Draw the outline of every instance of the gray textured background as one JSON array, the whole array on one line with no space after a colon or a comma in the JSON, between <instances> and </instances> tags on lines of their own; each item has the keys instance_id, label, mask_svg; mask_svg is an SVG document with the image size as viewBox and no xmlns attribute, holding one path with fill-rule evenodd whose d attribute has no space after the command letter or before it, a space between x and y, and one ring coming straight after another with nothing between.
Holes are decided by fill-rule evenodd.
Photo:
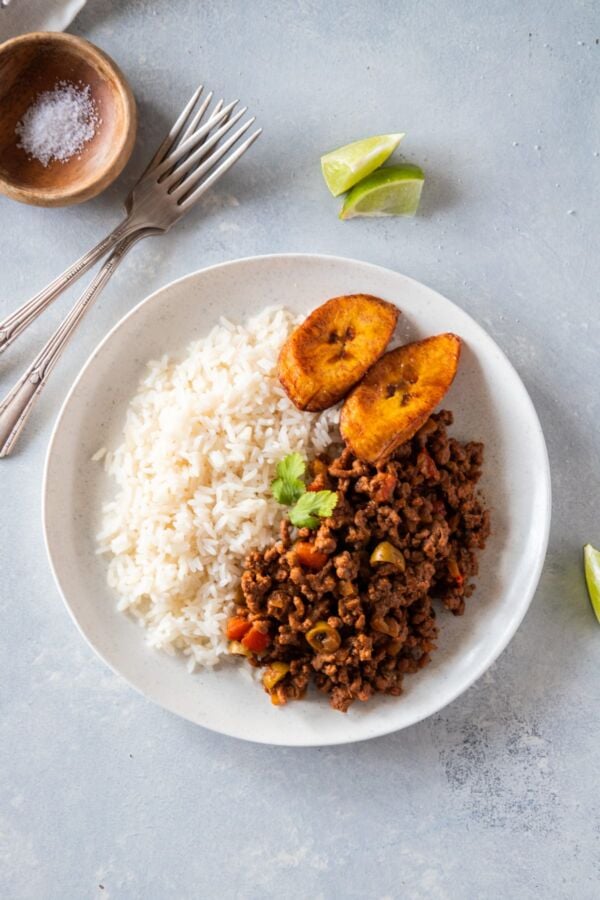
<instances>
[{"instance_id":1,"label":"gray textured background","mask_svg":"<svg viewBox=\"0 0 600 900\"><path fill-rule=\"evenodd\" d=\"M580 546L588 539L600 545L598 448L600 444L599 322L600 12L596 0L480 2L327 2L92 0L72 28L111 53L129 76L139 102L141 123L135 156L117 185L84 207L49 212L0 200L2 231L0 313L6 313L61 270L115 223L124 191L198 79L243 100L258 116L266 132L247 159L196 213L166 237L137 247L106 291L50 382L16 457L0 462L1 603L0 890L2 897L40 900L194 898L590 898L598 896L600 827L598 803L600 631L585 597ZM60 401L91 348L122 313L165 282L210 263L270 251L315 251L353 256L403 271L449 296L485 326L517 366L538 408L550 450L554 495L553 526L545 572L530 611L508 650L481 681L442 713L404 732L365 744L324 750L269 749L222 738L173 717L146 702L94 658L62 608L45 559L40 526L40 484L48 434ZM404 156L423 165L428 179L417 219L341 223L319 173L319 153L365 134L405 130ZM64 297L0 362L0 386L4 392L71 301Z\"/></svg>"}]
</instances>

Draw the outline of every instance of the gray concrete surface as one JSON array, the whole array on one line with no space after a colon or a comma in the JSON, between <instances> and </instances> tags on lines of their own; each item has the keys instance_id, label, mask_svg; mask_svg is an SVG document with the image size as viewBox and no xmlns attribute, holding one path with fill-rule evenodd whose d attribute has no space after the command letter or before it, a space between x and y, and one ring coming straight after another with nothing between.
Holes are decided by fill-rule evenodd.
<instances>
[{"instance_id":1,"label":"gray concrete surface","mask_svg":"<svg viewBox=\"0 0 600 900\"><path fill-rule=\"evenodd\" d=\"M141 123L135 155L123 176L104 196L79 208L49 211L0 200L2 282L0 315L9 311L96 241L117 219L121 197L183 100L200 78L225 95L239 95L258 115L266 132L249 159L185 222L164 239L138 247L112 282L53 377L16 457L0 462L1 603L0 890L2 897L38 900L216 898L459 898L595 898L600 877L598 787L600 631L585 596L580 549L585 540L600 544L599 182L600 12L595 0L455 2L327 2L92 0L71 29L107 49L127 72L139 102ZM158 286L203 265L245 255L284 250L335 253L379 263L420 279L457 302L487 328L517 367L534 399L547 437L553 473L554 515L547 565L528 616L508 649L483 679L442 713L404 732L365 744L324 750L284 750L248 745L203 731L148 704L93 656L64 612L45 558L40 525L40 489L45 449L58 405L88 352L120 315ZM340 222L320 176L319 153L367 134L403 129L405 158L422 164L428 174L420 215L413 220ZM71 301L66 296L0 362L0 386L4 392Z\"/></svg>"}]
</instances>

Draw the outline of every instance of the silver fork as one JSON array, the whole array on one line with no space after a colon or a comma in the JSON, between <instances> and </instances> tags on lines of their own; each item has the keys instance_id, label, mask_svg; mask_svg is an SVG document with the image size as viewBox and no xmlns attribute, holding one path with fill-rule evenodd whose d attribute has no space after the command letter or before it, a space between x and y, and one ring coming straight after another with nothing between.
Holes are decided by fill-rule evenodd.
<instances>
[{"instance_id":1,"label":"silver fork","mask_svg":"<svg viewBox=\"0 0 600 900\"><path fill-rule=\"evenodd\" d=\"M231 116L237 101L224 106L220 100L204 125L200 124L212 98L212 93L196 108L202 90L201 86L194 94L126 200L127 217L109 236L12 317L17 323L3 344L9 344L65 287L78 277L111 248L112 252L89 286L13 388L0 404L0 458L10 454L37 399L58 359L83 316L110 278L130 248L143 237L166 233L196 202L246 151L262 132L258 129L227 155L254 122L253 116L225 140L225 136L246 112L246 107ZM6 326L6 322L0 325L0 336Z\"/></svg>"},{"instance_id":2,"label":"silver fork","mask_svg":"<svg viewBox=\"0 0 600 900\"><path fill-rule=\"evenodd\" d=\"M179 162L178 172L183 175L202 158L241 117L246 111L245 107L228 119L237 101L223 108L221 100L216 105L204 126L200 123L212 99L211 91L194 113L203 89L201 85L195 92L125 201L126 217L113 231L30 300L0 323L0 352L7 348L29 324L43 312L57 296L79 278L122 239L139 230L152 226L163 233L180 217L181 209L175 202L164 203L165 188L171 188L177 180L173 174L167 179L166 174ZM255 119L250 119L238 133L233 143L239 138ZM221 126L211 137L206 138L217 125Z\"/></svg>"}]
</instances>

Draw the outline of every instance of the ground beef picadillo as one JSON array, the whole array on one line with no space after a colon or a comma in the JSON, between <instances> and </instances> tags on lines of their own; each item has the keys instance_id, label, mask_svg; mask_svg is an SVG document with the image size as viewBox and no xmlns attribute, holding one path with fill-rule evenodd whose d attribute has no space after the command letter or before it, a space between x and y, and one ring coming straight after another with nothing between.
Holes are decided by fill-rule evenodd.
<instances>
[{"instance_id":1,"label":"ground beef picadillo","mask_svg":"<svg viewBox=\"0 0 600 900\"><path fill-rule=\"evenodd\" d=\"M328 696L334 709L346 711L355 700L365 701L378 692L400 695L404 674L416 672L428 663L437 641L436 603L461 616L474 587L469 578L477 573L476 551L483 548L490 531L489 515L476 491L483 458L483 444L472 442L464 444L446 434L453 420L451 411L434 414L413 438L398 448L389 460L377 466L360 461L347 448L335 459L314 461L312 490L337 490L338 500L334 513L314 531L303 529L293 533L287 521L282 523L280 538L273 544L248 556L242 580L242 594L236 613L270 638L266 651L248 655L251 665L286 670L269 692L276 705L303 697L311 681ZM317 623L326 624L340 645L334 650L314 649L307 638ZM384 543L403 554L393 562L372 561L373 551ZM305 546L309 544L319 570L306 566Z\"/></svg>"}]
</instances>

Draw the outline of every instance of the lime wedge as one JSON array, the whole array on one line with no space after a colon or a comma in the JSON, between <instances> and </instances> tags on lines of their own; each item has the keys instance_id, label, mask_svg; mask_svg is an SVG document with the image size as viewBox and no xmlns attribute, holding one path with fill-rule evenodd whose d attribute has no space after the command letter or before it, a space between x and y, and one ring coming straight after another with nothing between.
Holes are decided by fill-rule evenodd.
<instances>
[{"instance_id":1,"label":"lime wedge","mask_svg":"<svg viewBox=\"0 0 600 900\"><path fill-rule=\"evenodd\" d=\"M397 133L370 137L344 146L321 157L321 164L323 175L327 185L334 197L346 191L385 162L398 145L403 137L404 133Z\"/></svg>"},{"instance_id":2,"label":"lime wedge","mask_svg":"<svg viewBox=\"0 0 600 900\"><path fill-rule=\"evenodd\" d=\"M591 544L584 545L584 565L586 582L591 603L597 619L600 623L600 550L595 549Z\"/></svg>"},{"instance_id":3,"label":"lime wedge","mask_svg":"<svg viewBox=\"0 0 600 900\"><path fill-rule=\"evenodd\" d=\"M342 220L358 216L378 217L383 216L412 216L417 212L424 180L424 174L418 166L410 164L402 164L382 168L366 177L348 192L339 215Z\"/></svg>"}]
</instances>

